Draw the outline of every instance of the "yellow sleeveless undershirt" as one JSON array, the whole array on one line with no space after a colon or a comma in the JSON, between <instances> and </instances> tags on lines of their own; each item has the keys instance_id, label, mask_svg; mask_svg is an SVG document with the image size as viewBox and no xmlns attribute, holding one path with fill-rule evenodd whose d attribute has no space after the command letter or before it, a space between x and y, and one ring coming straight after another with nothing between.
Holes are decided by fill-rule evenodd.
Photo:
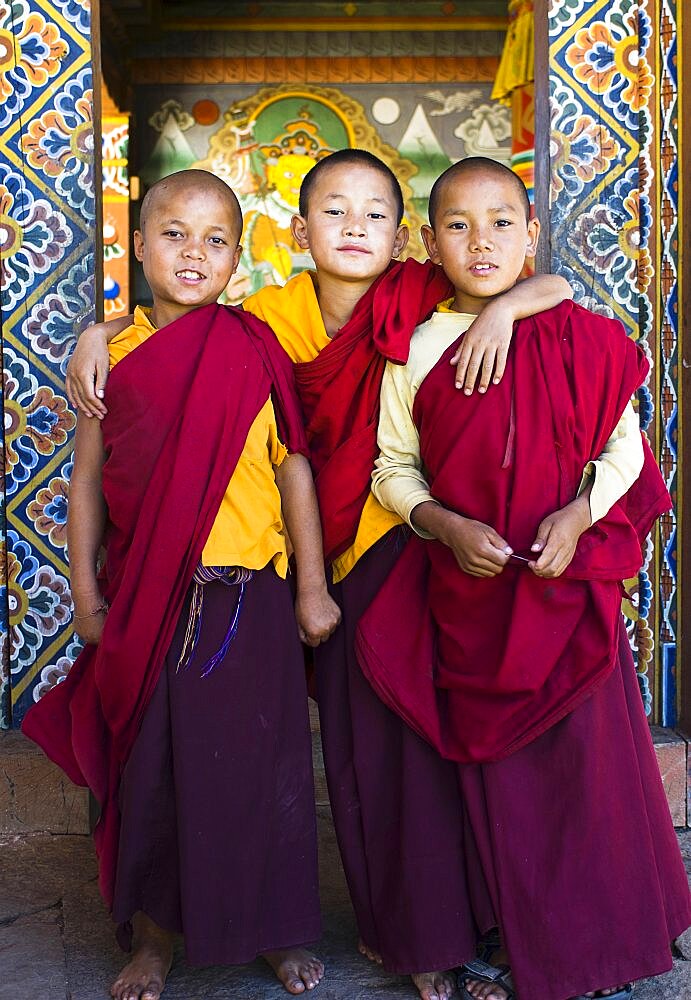
<instances>
[{"instance_id":1,"label":"yellow sleeveless undershirt","mask_svg":"<svg viewBox=\"0 0 691 1000\"><path fill-rule=\"evenodd\" d=\"M312 272L305 271L293 278L284 286L267 286L245 300L242 307L264 321L272 328L282 346L293 362L302 363L313 360L330 342L318 304ZM394 526L403 523L400 517L382 507L371 492L363 508L354 543L332 563L333 580L338 583L351 571L361 557Z\"/></svg>"},{"instance_id":2,"label":"yellow sleeveless undershirt","mask_svg":"<svg viewBox=\"0 0 691 1000\"><path fill-rule=\"evenodd\" d=\"M250 569L261 569L273 560L276 571L282 578L286 576L288 564L281 512L281 502L273 471L285 458L287 451L279 439L272 401L269 397L251 426L244 446L202 553L202 563L207 566L240 566ZM137 307L134 314L134 322L109 342L110 369L128 354L157 332L144 309Z\"/></svg>"}]
</instances>

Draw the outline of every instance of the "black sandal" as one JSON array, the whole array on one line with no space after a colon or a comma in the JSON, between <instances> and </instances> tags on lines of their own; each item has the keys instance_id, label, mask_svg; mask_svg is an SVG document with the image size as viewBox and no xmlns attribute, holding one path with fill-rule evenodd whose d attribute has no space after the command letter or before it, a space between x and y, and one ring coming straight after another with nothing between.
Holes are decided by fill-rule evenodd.
<instances>
[{"instance_id":1,"label":"black sandal","mask_svg":"<svg viewBox=\"0 0 691 1000\"><path fill-rule=\"evenodd\" d=\"M458 984L463 1000L476 1000L467 990L466 986L472 981L491 984L504 990L507 995L505 1000L516 1000L510 969L507 965L494 966L479 959L462 965L459 975ZM619 1000L614 996L611 1000Z\"/></svg>"}]
</instances>

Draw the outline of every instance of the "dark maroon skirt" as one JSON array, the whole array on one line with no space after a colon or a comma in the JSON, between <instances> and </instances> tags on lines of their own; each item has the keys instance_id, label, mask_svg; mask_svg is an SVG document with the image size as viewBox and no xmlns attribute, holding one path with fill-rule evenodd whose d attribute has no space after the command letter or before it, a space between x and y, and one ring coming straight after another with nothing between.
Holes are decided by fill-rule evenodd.
<instances>
[{"instance_id":1,"label":"dark maroon skirt","mask_svg":"<svg viewBox=\"0 0 691 1000\"><path fill-rule=\"evenodd\" d=\"M381 953L386 970L399 974L452 968L474 956L476 935L465 874L462 813L455 765L443 759L380 702L361 672L356 659L354 644L356 624L387 576L402 548L403 529L393 529L359 561L354 570L331 590L342 611L343 621L329 642L315 650L315 668L326 775L337 837L360 934L367 945Z\"/></svg>"},{"instance_id":2,"label":"dark maroon skirt","mask_svg":"<svg viewBox=\"0 0 691 1000\"><path fill-rule=\"evenodd\" d=\"M660 777L625 629L621 623L618 664L610 678L581 706L532 743L503 761L479 765L459 765L460 781L472 835L468 840L469 854L475 845L478 853L469 870L482 876L472 887L476 916L483 930L498 924L508 950L519 999L564 1000L587 992L662 973L672 966L670 942L691 924L691 908L688 883Z\"/></svg>"},{"instance_id":3,"label":"dark maroon skirt","mask_svg":"<svg viewBox=\"0 0 691 1000\"><path fill-rule=\"evenodd\" d=\"M318 893L316 823L304 667L289 586L270 566L255 574L246 587L236 635L226 656L208 677L200 678L201 665L219 649L237 604L239 589L216 582L205 585L203 623L198 647L186 671L175 673L190 604L186 602L166 663L123 776L121 791L122 822L113 916L124 931L135 912L142 911L164 929L183 933L187 960L192 965L247 963L263 952L313 942L321 933Z\"/></svg>"}]
</instances>

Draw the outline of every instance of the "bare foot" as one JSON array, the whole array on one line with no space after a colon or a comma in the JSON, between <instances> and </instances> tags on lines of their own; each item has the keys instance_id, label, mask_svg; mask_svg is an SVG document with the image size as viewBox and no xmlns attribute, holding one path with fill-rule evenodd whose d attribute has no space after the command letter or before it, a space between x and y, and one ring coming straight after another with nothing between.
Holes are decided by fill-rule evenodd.
<instances>
[{"instance_id":1,"label":"bare foot","mask_svg":"<svg viewBox=\"0 0 691 1000\"><path fill-rule=\"evenodd\" d=\"M376 951L372 949L366 944L361 937L358 941L358 952L376 964L382 965L383 961L381 955Z\"/></svg>"},{"instance_id":2,"label":"bare foot","mask_svg":"<svg viewBox=\"0 0 691 1000\"><path fill-rule=\"evenodd\" d=\"M509 994L502 987L488 983L484 983L479 981L475 981L466 984L465 987L466 992L477 1000L506 1000Z\"/></svg>"},{"instance_id":3,"label":"bare foot","mask_svg":"<svg viewBox=\"0 0 691 1000\"><path fill-rule=\"evenodd\" d=\"M430 973L412 974L412 979L419 992L421 1000L450 1000L455 990L455 985L453 980L447 973L441 972L428 972Z\"/></svg>"},{"instance_id":4,"label":"bare foot","mask_svg":"<svg viewBox=\"0 0 691 1000\"><path fill-rule=\"evenodd\" d=\"M159 1000L164 989L166 979L172 965L173 953L173 935L163 930L143 913L137 913L133 919L133 956L111 987L110 994L116 1000Z\"/></svg>"},{"instance_id":5,"label":"bare foot","mask_svg":"<svg viewBox=\"0 0 691 1000\"><path fill-rule=\"evenodd\" d=\"M486 981L470 979L464 985L465 992L476 1000L507 1000L509 992L498 984ZM508 966L508 955L502 946L492 952L490 964L496 968L505 969L502 973L502 978L506 980L507 984L511 984L511 976Z\"/></svg>"},{"instance_id":6,"label":"bare foot","mask_svg":"<svg viewBox=\"0 0 691 1000\"><path fill-rule=\"evenodd\" d=\"M296 948L266 952L261 956L266 960L288 992L296 995L315 988L323 977L325 969L322 962L309 952L303 949Z\"/></svg>"}]
</instances>

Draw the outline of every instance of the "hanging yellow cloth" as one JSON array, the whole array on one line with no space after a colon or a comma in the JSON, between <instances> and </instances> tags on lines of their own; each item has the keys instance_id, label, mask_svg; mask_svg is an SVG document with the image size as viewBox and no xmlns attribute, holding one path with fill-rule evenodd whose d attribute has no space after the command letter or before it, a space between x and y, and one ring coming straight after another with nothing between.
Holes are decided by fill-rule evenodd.
<instances>
[{"instance_id":1,"label":"hanging yellow cloth","mask_svg":"<svg viewBox=\"0 0 691 1000\"><path fill-rule=\"evenodd\" d=\"M505 104L511 104L511 95L514 90L534 80L534 5L532 0L510 0L508 9L509 23L506 39L491 97Z\"/></svg>"}]
</instances>

